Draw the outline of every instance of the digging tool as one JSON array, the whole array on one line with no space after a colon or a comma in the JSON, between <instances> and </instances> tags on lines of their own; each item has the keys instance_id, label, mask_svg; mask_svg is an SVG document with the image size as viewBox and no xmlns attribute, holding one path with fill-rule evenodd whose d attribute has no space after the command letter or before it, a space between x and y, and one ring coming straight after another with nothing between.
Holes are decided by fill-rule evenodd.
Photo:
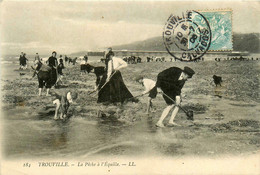
<instances>
[{"instance_id":1,"label":"digging tool","mask_svg":"<svg viewBox=\"0 0 260 175\"><path fill-rule=\"evenodd\" d=\"M57 78L55 83L54 86L56 86L59 80L60 75L58 73L58 69L57 71L58 67L58 63L57 62L56 70L56 74Z\"/></svg>"},{"instance_id":2,"label":"digging tool","mask_svg":"<svg viewBox=\"0 0 260 175\"><path fill-rule=\"evenodd\" d=\"M138 95L136 96L130 97L132 98L125 99L124 103L127 102L132 99L136 99L135 98L143 96L149 93L148 91L147 93Z\"/></svg>"},{"instance_id":3,"label":"digging tool","mask_svg":"<svg viewBox=\"0 0 260 175\"><path fill-rule=\"evenodd\" d=\"M189 110L187 111L184 109L179 105L178 105L181 110L187 115L187 120L194 120L193 115L193 111ZM176 103L175 100L174 100L166 94L164 92L160 92L168 98L175 103Z\"/></svg>"},{"instance_id":4,"label":"digging tool","mask_svg":"<svg viewBox=\"0 0 260 175\"><path fill-rule=\"evenodd\" d=\"M90 95L97 91L98 90L94 90L90 92L87 94Z\"/></svg>"}]
</instances>

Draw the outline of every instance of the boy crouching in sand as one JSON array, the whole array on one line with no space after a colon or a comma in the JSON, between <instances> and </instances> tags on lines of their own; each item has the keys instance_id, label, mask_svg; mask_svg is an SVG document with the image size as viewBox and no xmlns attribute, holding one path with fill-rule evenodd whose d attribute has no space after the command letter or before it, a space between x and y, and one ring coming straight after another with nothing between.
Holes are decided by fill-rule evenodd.
<instances>
[{"instance_id":1,"label":"boy crouching in sand","mask_svg":"<svg viewBox=\"0 0 260 175\"><path fill-rule=\"evenodd\" d=\"M67 93L66 91L63 95L56 97L58 98L54 100L53 103L54 104L56 105L54 120L62 119L66 119L67 115L68 109L71 103L73 103L73 100L76 100L78 95L76 92L67 91ZM58 112L60 112L60 117L58 117Z\"/></svg>"},{"instance_id":2,"label":"boy crouching in sand","mask_svg":"<svg viewBox=\"0 0 260 175\"><path fill-rule=\"evenodd\" d=\"M137 82L141 84L145 87L145 91L142 92L143 95L147 94L148 93L149 93L148 98L147 109L146 114L149 114L150 110L151 109L153 108L152 99L154 99L156 97L157 93L157 89L155 88L154 88L156 84L156 82L150 79L144 78L142 77L138 77L136 80Z\"/></svg>"}]
</instances>

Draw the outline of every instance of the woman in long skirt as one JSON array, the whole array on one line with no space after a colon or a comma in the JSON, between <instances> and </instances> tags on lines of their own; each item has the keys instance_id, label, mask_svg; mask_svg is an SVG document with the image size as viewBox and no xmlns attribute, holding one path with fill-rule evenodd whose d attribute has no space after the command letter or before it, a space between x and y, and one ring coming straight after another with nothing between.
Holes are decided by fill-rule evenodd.
<instances>
[{"instance_id":1,"label":"woman in long skirt","mask_svg":"<svg viewBox=\"0 0 260 175\"><path fill-rule=\"evenodd\" d=\"M49 58L47 62L48 62L48 66L52 68L51 69L50 81L53 87L56 83L58 75L57 74L57 70L58 62L56 56L57 54L54 50L52 53L52 56L50 57Z\"/></svg>"},{"instance_id":2,"label":"woman in long skirt","mask_svg":"<svg viewBox=\"0 0 260 175\"><path fill-rule=\"evenodd\" d=\"M126 67L127 67L127 63L120 58L114 57L114 56L113 52L108 55L109 61L108 60L107 70L103 76L99 85L98 90L99 90L98 95L98 103L103 102L108 102L112 103L119 102L123 103L126 99L132 98L133 96L128 89L124 83L121 73L119 69Z\"/></svg>"}]
</instances>

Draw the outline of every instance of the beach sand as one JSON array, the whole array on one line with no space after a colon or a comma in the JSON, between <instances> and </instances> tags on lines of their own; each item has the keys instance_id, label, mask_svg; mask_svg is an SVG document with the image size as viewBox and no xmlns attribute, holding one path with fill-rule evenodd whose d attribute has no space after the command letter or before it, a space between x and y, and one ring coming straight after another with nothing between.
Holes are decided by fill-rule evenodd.
<instances>
[{"instance_id":1,"label":"beach sand","mask_svg":"<svg viewBox=\"0 0 260 175\"><path fill-rule=\"evenodd\" d=\"M194 122L186 120L186 116L181 110L174 121L182 126L175 127L167 127L168 117L165 121L166 128L156 128L155 125L166 105L160 93L153 101L156 111L147 115L145 114L146 108L147 96L140 97L138 103L129 102L123 105L103 105L97 103L97 96L87 94L94 89L95 79L95 74L80 75L80 68L79 64L64 69L64 78L62 86L57 89L51 89L51 94L59 94L67 89L79 92L79 97L69 110L70 119L65 122L53 120L54 110L53 101L56 96L44 97L46 90L42 91L44 96L38 97L38 83L36 78L30 79L33 73L30 69L21 72L17 70L18 66L6 69L1 77L3 126L4 130L4 154L7 158L34 157L83 157L104 155L133 156L159 155L168 156L211 156L256 154L259 150L260 143L259 72L260 61L224 61L218 62L207 61L198 63L191 62L187 63L179 62L159 62L143 63L130 65L121 71L125 83L134 96L141 94L143 87L134 80L139 75L155 80L158 73L163 70L172 66L183 67L188 66L194 69L196 73L184 86L182 93L182 105L185 109L194 110ZM222 86L215 87L212 77L214 74L222 77L223 81ZM99 111L106 115L100 119ZM103 63L92 63L97 66Z\"/></svg>"}]
</instances>

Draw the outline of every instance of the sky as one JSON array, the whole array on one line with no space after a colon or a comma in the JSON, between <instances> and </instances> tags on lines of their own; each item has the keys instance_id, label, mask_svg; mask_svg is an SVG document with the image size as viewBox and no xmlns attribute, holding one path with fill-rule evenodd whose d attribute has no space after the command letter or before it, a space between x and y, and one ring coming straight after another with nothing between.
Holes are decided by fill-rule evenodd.
<instances>
[{"instance_id":1,"label":"sky","mask_svg":"<svg viewBox=\"0 0 260 175\"><path fill-rule=\"evenodd\" d=\"M232 19L233 25L233 32L245 33L260 32L260 2L241 2L237 1L221 2L207 2L203 1L195 2L146 1L139 2L135 1L128 2L126 1L117 2L107 1L93 1L89 2L75 1L58 2L58 1L39 2L35 1L3 1L0 5L0 18L1 26L0 30L1 54L19 54L22 50L28 54L34 54L38 52L41 54L50 54L54 50L59 53L68 54L80 51L97 51L102 50L110 46L125 44L144 40L153 37L162 36L163 28L170 14L179 14L188 10L196 10L233 9Z\"/></svg>"}]
</instances>

